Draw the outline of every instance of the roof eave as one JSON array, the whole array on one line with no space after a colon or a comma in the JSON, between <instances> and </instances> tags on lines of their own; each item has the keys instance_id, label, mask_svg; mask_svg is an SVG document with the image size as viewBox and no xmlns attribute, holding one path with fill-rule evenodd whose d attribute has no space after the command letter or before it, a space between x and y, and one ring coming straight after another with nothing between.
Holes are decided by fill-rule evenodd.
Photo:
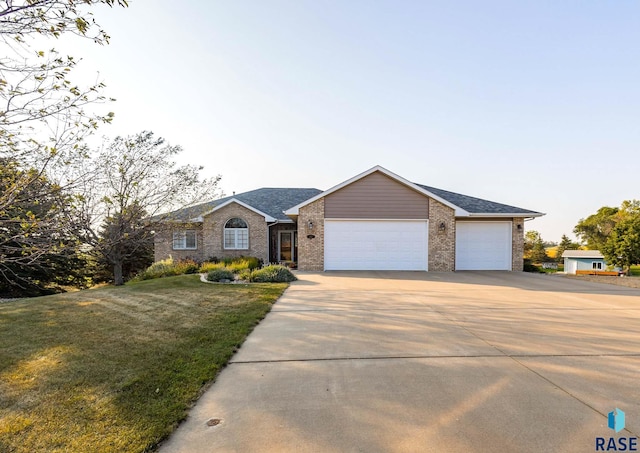
<instances>
[{"instance_id":1,"label":"roof eave","mask_svg":"<svg viewBox=\"0 0 640 453\"><path fill-rule=\"evenodd\" d=\"M540 217L546 215L545 213L531 212L524 213L469 213L468 216L471 217L523 217L527 218Z\"/></svg>"},{"instance_id":2,"label":"roof eave","mask_svg":"<svg viewBox=\"0 0 640 453\"><path fill-rule=\"evenodd\" d=\"M202 218L232 203L236 203L264 217L266 222L275 222L277 219L263 212L248 204L241 201L236 198L231 198L225 202L202 214L199 218L203 219Z\"/></svg>"},{"instance_id":3,"label":"roof eave","mask_svg":"<svg viewBox=\"0 0 640 453\"><path fill-rule=\"evenodd\" d=\"M159 220L159 223L177 223L181 224L188 223L200 223L203 221L202 217L196 217L198 218L186 219L177 219L173 218L163 219Z\"/></svg>"}]
</instances>

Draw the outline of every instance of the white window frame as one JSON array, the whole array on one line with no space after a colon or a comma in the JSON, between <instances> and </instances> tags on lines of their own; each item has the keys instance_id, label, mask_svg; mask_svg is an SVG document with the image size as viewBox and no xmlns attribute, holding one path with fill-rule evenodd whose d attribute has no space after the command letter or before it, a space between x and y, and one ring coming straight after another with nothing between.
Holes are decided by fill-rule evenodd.
<instances>
[{"instance_id":1,"label":"white window frame","mask_svg":"<svg viewBox=\"0 0 640 453\"><path fill-rule=\"evenodd\" d=\"M193 229L186 229L184 230L174 231L173 233L172 250L197 250L198 244L197 231ZM194 247L187 247L187 233L192 233L194 237Z\"/></svg>"},{"instance_id":2,"label":"white window frame","mask_svg":"<svg viewBox=\"0 0 640 453\"><path fill-rule=\"evenodd\" d=\"M592 270L602 270L603 268L603 263L600 261L593 261L592 264Z\"/></svg>"},{"instance_id":3,"label":"white window frame","mask_svg":"<svg viewBox=\"0 0 640 453\"><path fill-rule=\"evenodd\" d=\"M235 217L230 219L225 222L223 230L223 248L226 250L249 250L249 225L247 221L239 217ZM228 222L236 218L241 220L248 226L245 228L227 228ZM233 246L227 246L227 236L229 232L233 237ZM246 246L238 246L239 243L243 241L243 238L246 242ZM246 234L246 238L241 237L242 233Z\"/></svg>"}]
</instances>

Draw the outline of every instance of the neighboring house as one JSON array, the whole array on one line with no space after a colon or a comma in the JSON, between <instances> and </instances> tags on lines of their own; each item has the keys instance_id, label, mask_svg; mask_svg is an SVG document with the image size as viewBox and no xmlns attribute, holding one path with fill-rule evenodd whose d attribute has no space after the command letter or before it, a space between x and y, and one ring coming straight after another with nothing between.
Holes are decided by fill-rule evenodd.
<instances>
[{"instance_id":1,"label":"neighboring house","mask_svg":"<svg viewBox=\"0 0 640 453\"><path fill-rule=\"evenodd\" d=\"M598 250L565 250L562 255L564 259L564 272L568 274L576 274L576 271L604 271L607 266L603 256Z\"/></svg>"},{"instance_id":2,"label":"neighboring house","mask_svg":"<svg viewBox=\"0 0 640 453\"><path fill-rule=\"evenodd\" d=\"M267 262L294 261L300 270L316 271L331 270L417 270L428 271L481 270L522 270L524 221L544 214L410 182L384 168L376 166L323 192L317 189L264 188L224 198L172 213L172 219L155 236L155 259L160 260L169 257L202 260L242 255L255 256Z\"/></svg>"}]
</instances>

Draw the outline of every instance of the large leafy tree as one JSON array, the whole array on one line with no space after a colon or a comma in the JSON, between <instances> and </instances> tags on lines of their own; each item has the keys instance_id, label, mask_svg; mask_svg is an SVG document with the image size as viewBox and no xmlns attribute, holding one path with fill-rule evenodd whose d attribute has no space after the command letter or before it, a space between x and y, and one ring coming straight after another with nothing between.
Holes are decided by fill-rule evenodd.
<instances>
[{"instance_id":1,"label":"large leafy tree","mask_svg":"<svg viewBox=\"0 0 640 453\"><path fill-rule=\"evenodd\" d=\"M12 239L20 244L20 263L29 263L32 268L48 265L41 260L62 253L55 236L34 236L32 227L16 229L16 225L34 225L34 209L24 209L26 200L31 200L35 205L51 207L48 211L43 208L38 211L37 231L52 231L64 229L61 223L63 218L49 202L53 193L60 196L87 174L76 171L88 154L83 140L101 124L112 120L113 114L109 112L95 113L90 106L109 101L104 94L104 85L101 81L86 83L76 79L75 72L79 59L59 54L52 43L64 35L73 35L102 44L108 43L109 37L94 19L91 10L97 4L126 6L126 0L0 0L0 159L10 164L10 177L3 178L3 189L0 194L0 230L10 231ZM0 266L8 266L9 253L0 253ZM13 272L25 271L25 267L16 268L16 257L11 255Z\"/></svg>"},{"instance_id":2,"label":"large leafy tree","mask_svg":"<svg viewBox=\"0 0 640 453\"><path fill-rule=\"evenodd\" d=\"M640 215L626 217L616 224L610 236L604 245L601 250L607 262L623 268L629 271L631 265L640 264Z\"/></svg>"},{"instance_id":3,"label":"large leafy tree","mask_svg":"<svg viewBox=\"0 0 640 453\"><path fill-rule=\"evenodd\" d=\"M74 71L79 60L71 56L62 56L53 48L48 47L50 41L69 34L92 40L98 44L108 43L109 37L95 21L89 7L96 4L117 5L126 6L126 0L5 0L0 2L0 152L5 156L25 162L41 172L55 163L66 163L83 154L82 140L102 123L111 121L113 114L109 112L100 114L87 110L87 106L107 100L103 93L104 84L100 82L85 84L73 80Z\"/></svg>"},{"instance_id":4,"label":"large leafy tree","mask_svg":"<svg viewBox=\"0 0 640 453\"><path fill-rule=\"evenodd\" d=\"M606 242L619 218L619 208L615 207L611 207L603 206L596 213L591 215L586 218L580 220L573 230L580 240L585 244L588 249L595 250L601 250Z\"/></svg>"},{"instance_id":5,"label":"large leafy tree","mask_svg":"<svg viewBox=\"0 0 640 453\"><path fill-rule=\"evenodd\" d=\"M600 250L608 263L623 267L628 270L631 265L640 263L640 200L624 200L619 208L602 207L594 214L580 221L574 230L590 249Z\"/></svg>"},{"instance_id":6,"label":"large leafy tree","mask_svg":"<svg viewBox=\"0 0 640 453\"><path fill-rule=\"evenodd\" d=\"M169 212L215 196L220 176L203 180L199 174L203 167L187 165L177 165L173 158L182 151L180 147L167 144L164 139L155 137L152 132L143 132L133 136L116 138L105 146L91 161L93 176L79 192L77 199L82 206L85 239L99 259L107 262L113 268L113 279L116 285L123 285L126 269L152 248L154 231L162 226L168 219Z\"/></svg>"}]
</instances>

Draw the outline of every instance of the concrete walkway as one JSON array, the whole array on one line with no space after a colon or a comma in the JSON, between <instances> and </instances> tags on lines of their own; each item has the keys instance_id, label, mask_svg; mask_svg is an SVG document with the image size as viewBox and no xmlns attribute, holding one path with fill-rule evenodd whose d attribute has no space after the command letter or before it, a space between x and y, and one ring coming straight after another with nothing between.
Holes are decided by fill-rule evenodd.
<instances>
[{"instance_id":1,"label":"concrete walkway","mask_svg":"<svg viewBox=\"0 0 640 453\"><path fill-rule=\"evenodd\" d=\"M298 273L298 278L249 338L176 432L160 449L161 453L248 452L595 452L596 437L631 437L640 435L640 290L543 275L492 272L423 273L336 272L332 273ZM616 434L607 427L607 413L617 407L626 412L626 429ZM217 426L207 426L210 419L221 419Z\"/></svg>"}]
</instances>

